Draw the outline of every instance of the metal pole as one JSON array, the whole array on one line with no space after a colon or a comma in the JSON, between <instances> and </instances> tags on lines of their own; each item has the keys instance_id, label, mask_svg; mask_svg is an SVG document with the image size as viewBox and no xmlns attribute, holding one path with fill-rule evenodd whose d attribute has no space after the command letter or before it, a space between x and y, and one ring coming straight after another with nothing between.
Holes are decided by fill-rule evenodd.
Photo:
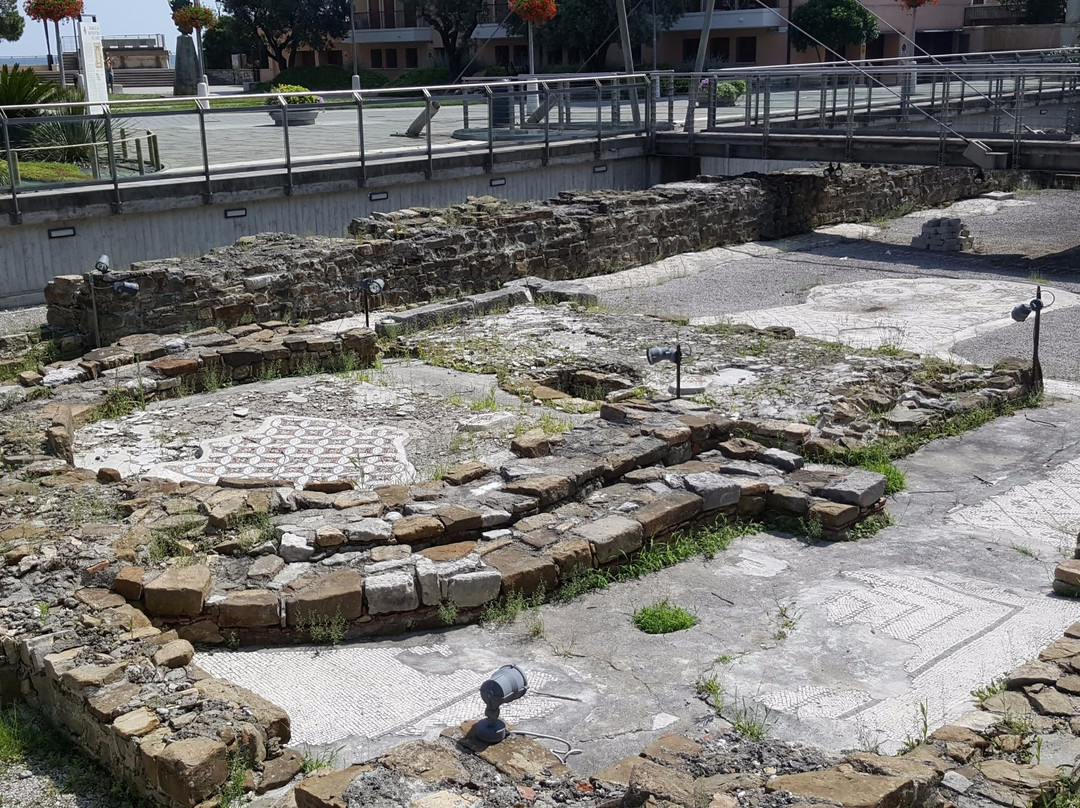
<instances>
[{"instance_id":1,"label":"metal pole","mask_svg":"<svg viewBox=\"0 0 1080 808\"><path fill-rule=\"evenodd\" d=\"M291 157L291 147L289 134L288 111L288 105L284 98L279 96L281 104L282 110L283 137L286 165L287 182L284 191L287 196L291 196L293 192L292 170Z\"/></svg>"},{"instance_id":2,"label":"metal pole","mask_svg":"<svg viewBox=\"0 0 1080 808\"><path fill-rule=\"evenodd\" d=\"M1040 308L1035 308L1035 318L1033 340L1033 351L1032 364L1033 386L1036 393L1041 393L1043 389L1043 375L1039 355L1040 331ZM1037 285L1036 300L1041 301L1041 285Z\"/></svg>"},{"instance_id":3,"label":"metal pole","mask_svg":"<svg viewBox=\"0 0 1080 808\"><path fill-rule=\"evenodd\" d=\"M197 112L199 120L201 149L202 151L205 188L203 199L204 204L210 204L212 200L213 196L206 129L205 116L205 111L202 105L197 105ZM158 147L155 135L155 155L158 155Z\"/></svg>"},{"instance_id":4,"label":"metal pole","mask_svg":"<svg viewBox=\"0 0 1080 808\"><path fill-rule=\"evenodd\" d=\"M676 367L676 398L681 400L681 371L682 357L681 344L677 344L676 347L675 361Z\"/></svg>"},{"instance_id":5,"label":"metal pole","mask_svg":"<svg viewBox=\"0 0 1080 808\"><path fill-rule=\"evenodd\" d=\"M488 103L488 156L486 169L489 172L493 170L494 162L494 103L493 93L490 85L485 84L484 89Z\"/></svg>"},{"instance_id":6,"label":"metal pole","mask_svg":"<svg viewBox=\"0 0 1080 808\"><path fill-rule=\"evenodd\" d=\"M621 49L623 53L624 70L628 76L634 74L634 66L632 49L629 31L628 19L625 0L616 0L619 23ZM636 84L630 91L630 99L635 130L641 131L641 112L639 106Z\"/></svg>"},{"instance_id":7,"label":"metal pole","mask_svg":"<svg viewBox=\"0 0 1080 808\"><path fill-rule=\"evenodd\" d=\"M106 110L103 115L104 119L106 134L106 141L110 172L114 192L113 213L122 213L122 203L119 186L117 167L116 154L111 121L111 116L106 106Z\"/></svg>"},{"instance_id":8,"label":"metal pole","mask_svg":"<svg viewBox=\"0 0 1080 808\"><path fill-rule=\"evenodd\" d=\"M357 41L355 19L355 9L354 0L350 0L350 35L352 50L352 63L353 68L352 83L352 91L357 92L361 89L360 84L360 78L358 74L358 62Z\"/></svg>"},{"instance_id":9,"label":"metal pole","mask_svg":"<svg viewBox=\"0 0 1080 808\"><path fill-rule=\"evenodd\" d=\"M357 103L358 121L358 142L360 166L360 185L365 186L367 181L366 170L366 161L365 138L363 120L363 99L360 91L354 91L354 97Z\"/></svg>"},{"instance_id":10,"label":"metal pole","mask_svg":"<svg viewBox=\"0 0 1080 808\"><path fill-rule=\"evenodd\" d=\"M694 76L690 79L686 116L683 127L692 132L692 121L696 105L697 91L697 84L704 69L704 64L707 53L709 36L712 28L712 20L715 7L715 0L706 0L705 14L699 40L698 51L695 61Z\"/></svg>"},{"instance_id":11,"label":"metal pole","mask_svg":"<svg viewBox=\"0 0 1080 808\"><path fill-rule=\"evenodd\" d=\"M16 188L17 182L15 160L15 155L11 147L10 135L7 115L0 109L0 125L3 131L3 137L9 169L9 183L12 202L12 209L10 216L11 224L21 224L22 218Z\"/></svg>"},{"instance_id":12,"label":"metal pole","mask_svg":"<svg viewBox=\"0 0 1080 808\"><path fill-rule=\"evenodd\" d=\"M425 170L425 179L431 179L433 175L432 134L431 119L434 113L438 108L437 102L433 102L429 91L425 88L423 92L425 99L426 127L425 125L426 142L427 166Z\"/></svg>"},{"instance_id":13,"label":"metal pole","mask_svg":"<svg viewBox=\"0 0 1080 808\"><path fill-rule=\"evenodd\" d=\"M598 159L602 153L602 87L599 79L594 79L596 90L596 123L597 133L596 156Z\"/></svg>"}]
</instances>

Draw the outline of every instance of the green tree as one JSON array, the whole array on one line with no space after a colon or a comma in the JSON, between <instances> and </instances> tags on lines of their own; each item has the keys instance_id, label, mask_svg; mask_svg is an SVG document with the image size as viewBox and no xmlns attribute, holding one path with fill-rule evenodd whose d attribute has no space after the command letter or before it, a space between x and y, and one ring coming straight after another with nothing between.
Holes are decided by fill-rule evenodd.
<instances>
[{"instance_id":1,"label":"green tree","mask_svg":"<svg viewBox=\"0 0 1080 808\"><path fill-rule=\"evenodd\" d=\"M822 54L819 42L842 59L847 45L868 43L877 38L879 34L875 17L857 0L810 0L806 4L797 8L792 15L791 43L800 53L813 46L821 60Z\"/></svg>"},{"instance_id":2,"label":"green tree","mask_svg":"<svg viewBox=\"0 0 1080 808\"><path fill-rule=\"evenodd\" d=\"M471 37L487 4L487 0L406 0L406 6L412 9L438 32L442 41L450 79L455 82L459 77L464 65L464 61L471 48Z\"/></svg>"},{"instance_id":3,"label":"green tree","mask_svg":"<svg viewBox=\"0 0 1080 808\"><path fill-rule=\"evenodd\" d=\"M214 28L204 34L203 44L205 55L206 67L213 69L228 69L232 67L231 58L232 54L241 54L248 57L253 63L257 61L260 45L258 34L242 24L235 18L229 15L221 15Z\"/></svg>"},{"instance_id":4,"label":"green tree","mask_svg":"<svg viewBox=\"0 0 1080 808\"><path fill-rule=\"evenodd\" d=\"M282 70L295 66L298 49L306 46L318 50L326 48L333 39L343 37L349 30L350 0L222 0L222 9L233 17L240 30L256 33L269 55Z\"/></svg>"},{"instance_id":5,"label":"green tree","mask_svg":"<svg viewBox=\"0 0 1080 808\"><path fill-rule=\"evenodd\" d=\"M25 21L17 6L17 0L0 0L0 41L18 41L24 33Z\"/></svg>"},{"instance_id":6,"label":"green tree","mask_svg":"<svg viewBox=\"0 0 1080 808\"><path fill-rule=\"evenodd\" d=\"M579 50L585 59L584 68L589 71L601 71L605 68L609 47L618 41L618 18L615 0L558 0L556 16L549 22L533 29L536 45L540 51L564 48ZM627 1L629 30L632 46L636 47L652 40L653 21L651 2L636 3ZM665 30L681 17L686 7L682 0L656 0L656 30ZM507 26L513 33L525 33L526 24L512 14Z\"/></svg>"}]
</instances>

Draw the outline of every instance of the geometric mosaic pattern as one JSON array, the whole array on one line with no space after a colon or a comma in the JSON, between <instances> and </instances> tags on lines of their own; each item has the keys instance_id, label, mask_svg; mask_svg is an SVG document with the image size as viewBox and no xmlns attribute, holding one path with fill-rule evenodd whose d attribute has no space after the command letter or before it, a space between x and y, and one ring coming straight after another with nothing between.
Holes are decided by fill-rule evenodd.
<instances>
[{"instance_id":1,"label":"geometric mosaic pattern","mask_svg":"<svg viewBox=\"0 0 1080 808\"><path fill-rule=\"evenodd\" d=\"M1054 552L1071 556L1075 538L1080 527L1080 461L1073 460L1056 467L1043 478L1029 484L1017 486L1000 495L990 497L978 504L960 509L947 516L946 522L986 531L1003 531L1024 537L1027 541L1045 546Z\"/></svg>"},{"instance_id":2,"label":"geometric mosaic pattern","mask_svg":"<svg viewBox=\"0 0 1080 808\"><path fill-rule=\"evenodd\" d=\"M213 676L226 678L269 699L290 714L293 742L314 745L332 744L350 736L373 739L390 734L420 735L483 716L485 708L477 690L498 664L482 671L459 669L446 673L425 673L422 657L432 654L448 659L452 653L449 647L437 644L410 648L347 646L330 649L280 648L247 652L199 653L198 664ZM502 708L502 717L511 723L547 716L559 706L558 700L532 693ZM530 692L552 680L549 674L527 671Z\"/></svg>"},{"instance_id":3,"label":"geometric mosaic pattern","mask_svg":"<svg viewBox=\"0 0 1080 808\"><path fill-rule=\"evenodd\" d=\"M354 428L340 422L326 419L291 416L271 416L254 431L209 440L202 444L201 455L196 459L159 464L148 471L149 475L216 484L219 477L273 478L286 481L301 489L309 481L355 479L360 487L367 488L385 484L411 482L416 472L404 453L408 434L392 427Z\"/></svg>"},{"instance_id":4,"label":"geometric mosaic pattern","mask_svg":"<svg viewBox=\"0 0 1080 808\"><path fill-rule=\"evenodd\" d=\"M768 707L804 719L822 718L847 722L859 732L879 742L886 751L893 751L910 734L915 735L921 704L928 708L931 726L947 722L972 708L971 691L1033 656L1080 616L1080 603L1071 600L1019 596L1004 589L945 574L916 576L858 571L842 576L853 584L822 603L827 620L834 625L864 624L873 632L909 644L911 652L903 666L911 682L899 695L882 698L860 689L809 686L765 693L757 699Z\"/></svg>"}]
</instances>

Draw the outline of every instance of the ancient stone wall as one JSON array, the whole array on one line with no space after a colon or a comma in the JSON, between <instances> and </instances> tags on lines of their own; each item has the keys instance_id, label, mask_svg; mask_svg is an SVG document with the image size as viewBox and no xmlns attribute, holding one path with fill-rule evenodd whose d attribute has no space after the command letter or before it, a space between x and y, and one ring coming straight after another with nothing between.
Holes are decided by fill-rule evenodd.
<instances>
[{"instance_id":1,"label":"ancient stone wall","mask_svg":"<svg viewBox=\"0 0 1080 808\"><path fill-rule=\"evenodd\" d=\"M372 274L387 279L386 306L410 305L497 289L506 282L532 275L553 280L577 279L617 271L681 253L752 240L778 238L845 221L865 221L905 207L931 207L1017 183L1015 173L999 173L978 183L975 170L952 168L858 169L832 179L808 171L730 179L709 178L657 186L646 191L565 192L546 202L516 204L485 197L443 209L411 209L354 220L350 239L265 234L249 237L200 257L144 262L106 279L97 276L95 290L98 323L102 345L141 331L180 332L217 323L230 327L247 322L321 320L353 313L361 307L359 280ZM58 276L45 288L49 324L61 330L95 333L90 292L83 276ZM112 280L137 280L141 289L135 298L112 293Z\"/></svg>"}]
</instances>

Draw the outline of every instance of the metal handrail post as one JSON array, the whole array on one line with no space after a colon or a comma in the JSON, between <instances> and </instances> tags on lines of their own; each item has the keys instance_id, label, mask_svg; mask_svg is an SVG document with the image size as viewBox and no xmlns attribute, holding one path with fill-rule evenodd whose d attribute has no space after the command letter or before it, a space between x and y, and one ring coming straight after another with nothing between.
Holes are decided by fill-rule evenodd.
<instances>
[{"instance_id":1,"label":"metal handrail post","mask_svg":"<svg viewBox=\"0 0 1080 808\"><path fill-rule=\"evenodd\" d=\"M284 191L287 196L291 196L293 192L292 165L291 160L291 148L288 118L288 105L285 99L279 96L282 109L283 143L284 147L286 166L286 183Z\"/></svg>"},{"instance_id":2,"label":"metal handrail post","mask_svg":"<svg viewBox=\"0 0 1080 808\"><path fill-rule=\"evenodd\" d=\"M211 204L213 197L212 183L208 149L208 143L205 118L205 110L201 105L197 105L197 113L199 121L201 150L202 150L205 190L203 194L203 203L207 205Z\"/></svg>"},{"instance_id":3,"label":"metal handrail post","mask_svg":"<svg viewBox=\"0 0 1080 808\"><path fill-rule=\"evenodd\" d=\"M11 224L22 224L22 217L16 189L17 181L17 170L15 164L15 156L11 147L10 134L8 126L8 116L0 109L0 127L2 127L5 152L9 169L9 190L12 200L13 208L9 215Z\"/></svg>"},{"instance_id":4,"label":"metal handrail post","mask_svg":"<svg viewBox=\"0 0 1080 808\"><path fill-rule=\"evenodd\" d=\"M358 142L360 169L359 185L363 188L367 183L366 159L365 136L363 118L363 98L361 92L354 92L354 96L357 105L358 123Z\"/></svg>"},{"instance_id":5,"label":"metal handrail post","mask_svg":"<svg viewBox=\"0 0 1080 808\"><path fill-rule=\"evenodd\" d=\"M1021 140L1023 109L1025 75L1021 73L1015 78L1014 89L1014 121L1012 169L1016 170L1020 168Z\"/></svg>"},{"instance_id":6,"label":"metal handrail post","mask_svg":"<svg viewBox=\"0 0 1080 808\"><path fill-rule=\"evenodd\" d=\"M432 134L431 135L433 114L432 107L432 98L430 93L427 88L424 88L423 93L425 100L425 115L427 122L425 127L426 139L426 148L427 166L425 170L425 179L431 179L433 175Z\"/></svg>"},{"instance_id":7,"label":"metal handrail post","mask_svg":"<svg viewBox=\"0 0 1080 808\"><path fill-rule=\"evenodd\" d=\"M105 127L107 151L109 163L111 181L113 186L114 200L112 204L114 213L118 214L123 212L123 207L118 178L116 154L112 128L111 115L107 107L103 114Z\"/></svg>"},{"instance_id":8,"label":"metal handrail post","mask_svg":"<svg viewBox=\"0 0 1080 808\"><path fill-rule=\"evenodd\" d=\"M542 166L548 166L550 157L550 114L544 114L544 149L542 157ZM547 83L543 81L538 84L544 93L543 108L550 111L551 107L551 92Z\"/></svg>"},{"instance_id":9,"label":"metal handrail post","mask_svg":"<svg viewBox=\"0 0 1080 808\"><path fill-rule=\"evenodd\" d=\"M747 129L751 127L751 119L752 97L757 91L757 81L756 76L748 76L747 90L744 103L744 125Z\"/></svg>"},{"instance_id":10,"label":"metal handrail post","mask_svg":"<svg viewBox=\"0 0 1080 808\"><path fill-rule=\"evenodd\" d=\"M855 83L854 78L849 77L848 82L848 93L846 125L845 159L852 160L852 152L855 111Z\"/></svg>"},{"instance_id":11,"label":"metal handrail post","mask_svg":"<svg viewBox=\"0 0 1080 808\"><path fill-rule=\"evenodd\" d=\"M490 85L484 85L484 89L488 102L488 152L486 169L489 173L493 170L494 162L494 99Z\"/></svg>"},{"instance_id":12,"label":"metal handrail post","mask_svg":"<svg viewBox=\"0 0 1080 808\"><path fill-rule=\"evenodd\" d=\"M771 88L771 77L766 76L764 84L762 107L763 116L762 137L762 159L768 159L768 153L770 130Z\"/></svg>"},{"instance_id":13,"label":"metal handrail post","mask_svg":"<svg viewBox=\"0 0 1080 808\"><path fill-rule=\"evenodd\" d=\"M598 159L602 153L602 109L603 103L602 90L602 86L599 79L593 79L596 89L596 118L597 136L596 155Z\"/></svg>"},{"instance_id":14,"label":"metal handrail post","mask_svg":"<svg viewBox=\"0 0 1080 808\"><path fill-rule=\"evenodd\" d=\"M801 74L797 74L795 78L794 101L794 111L793 122L797 123L799 119L799 112L801 85Z\"/></svg>"}]
</instances>

